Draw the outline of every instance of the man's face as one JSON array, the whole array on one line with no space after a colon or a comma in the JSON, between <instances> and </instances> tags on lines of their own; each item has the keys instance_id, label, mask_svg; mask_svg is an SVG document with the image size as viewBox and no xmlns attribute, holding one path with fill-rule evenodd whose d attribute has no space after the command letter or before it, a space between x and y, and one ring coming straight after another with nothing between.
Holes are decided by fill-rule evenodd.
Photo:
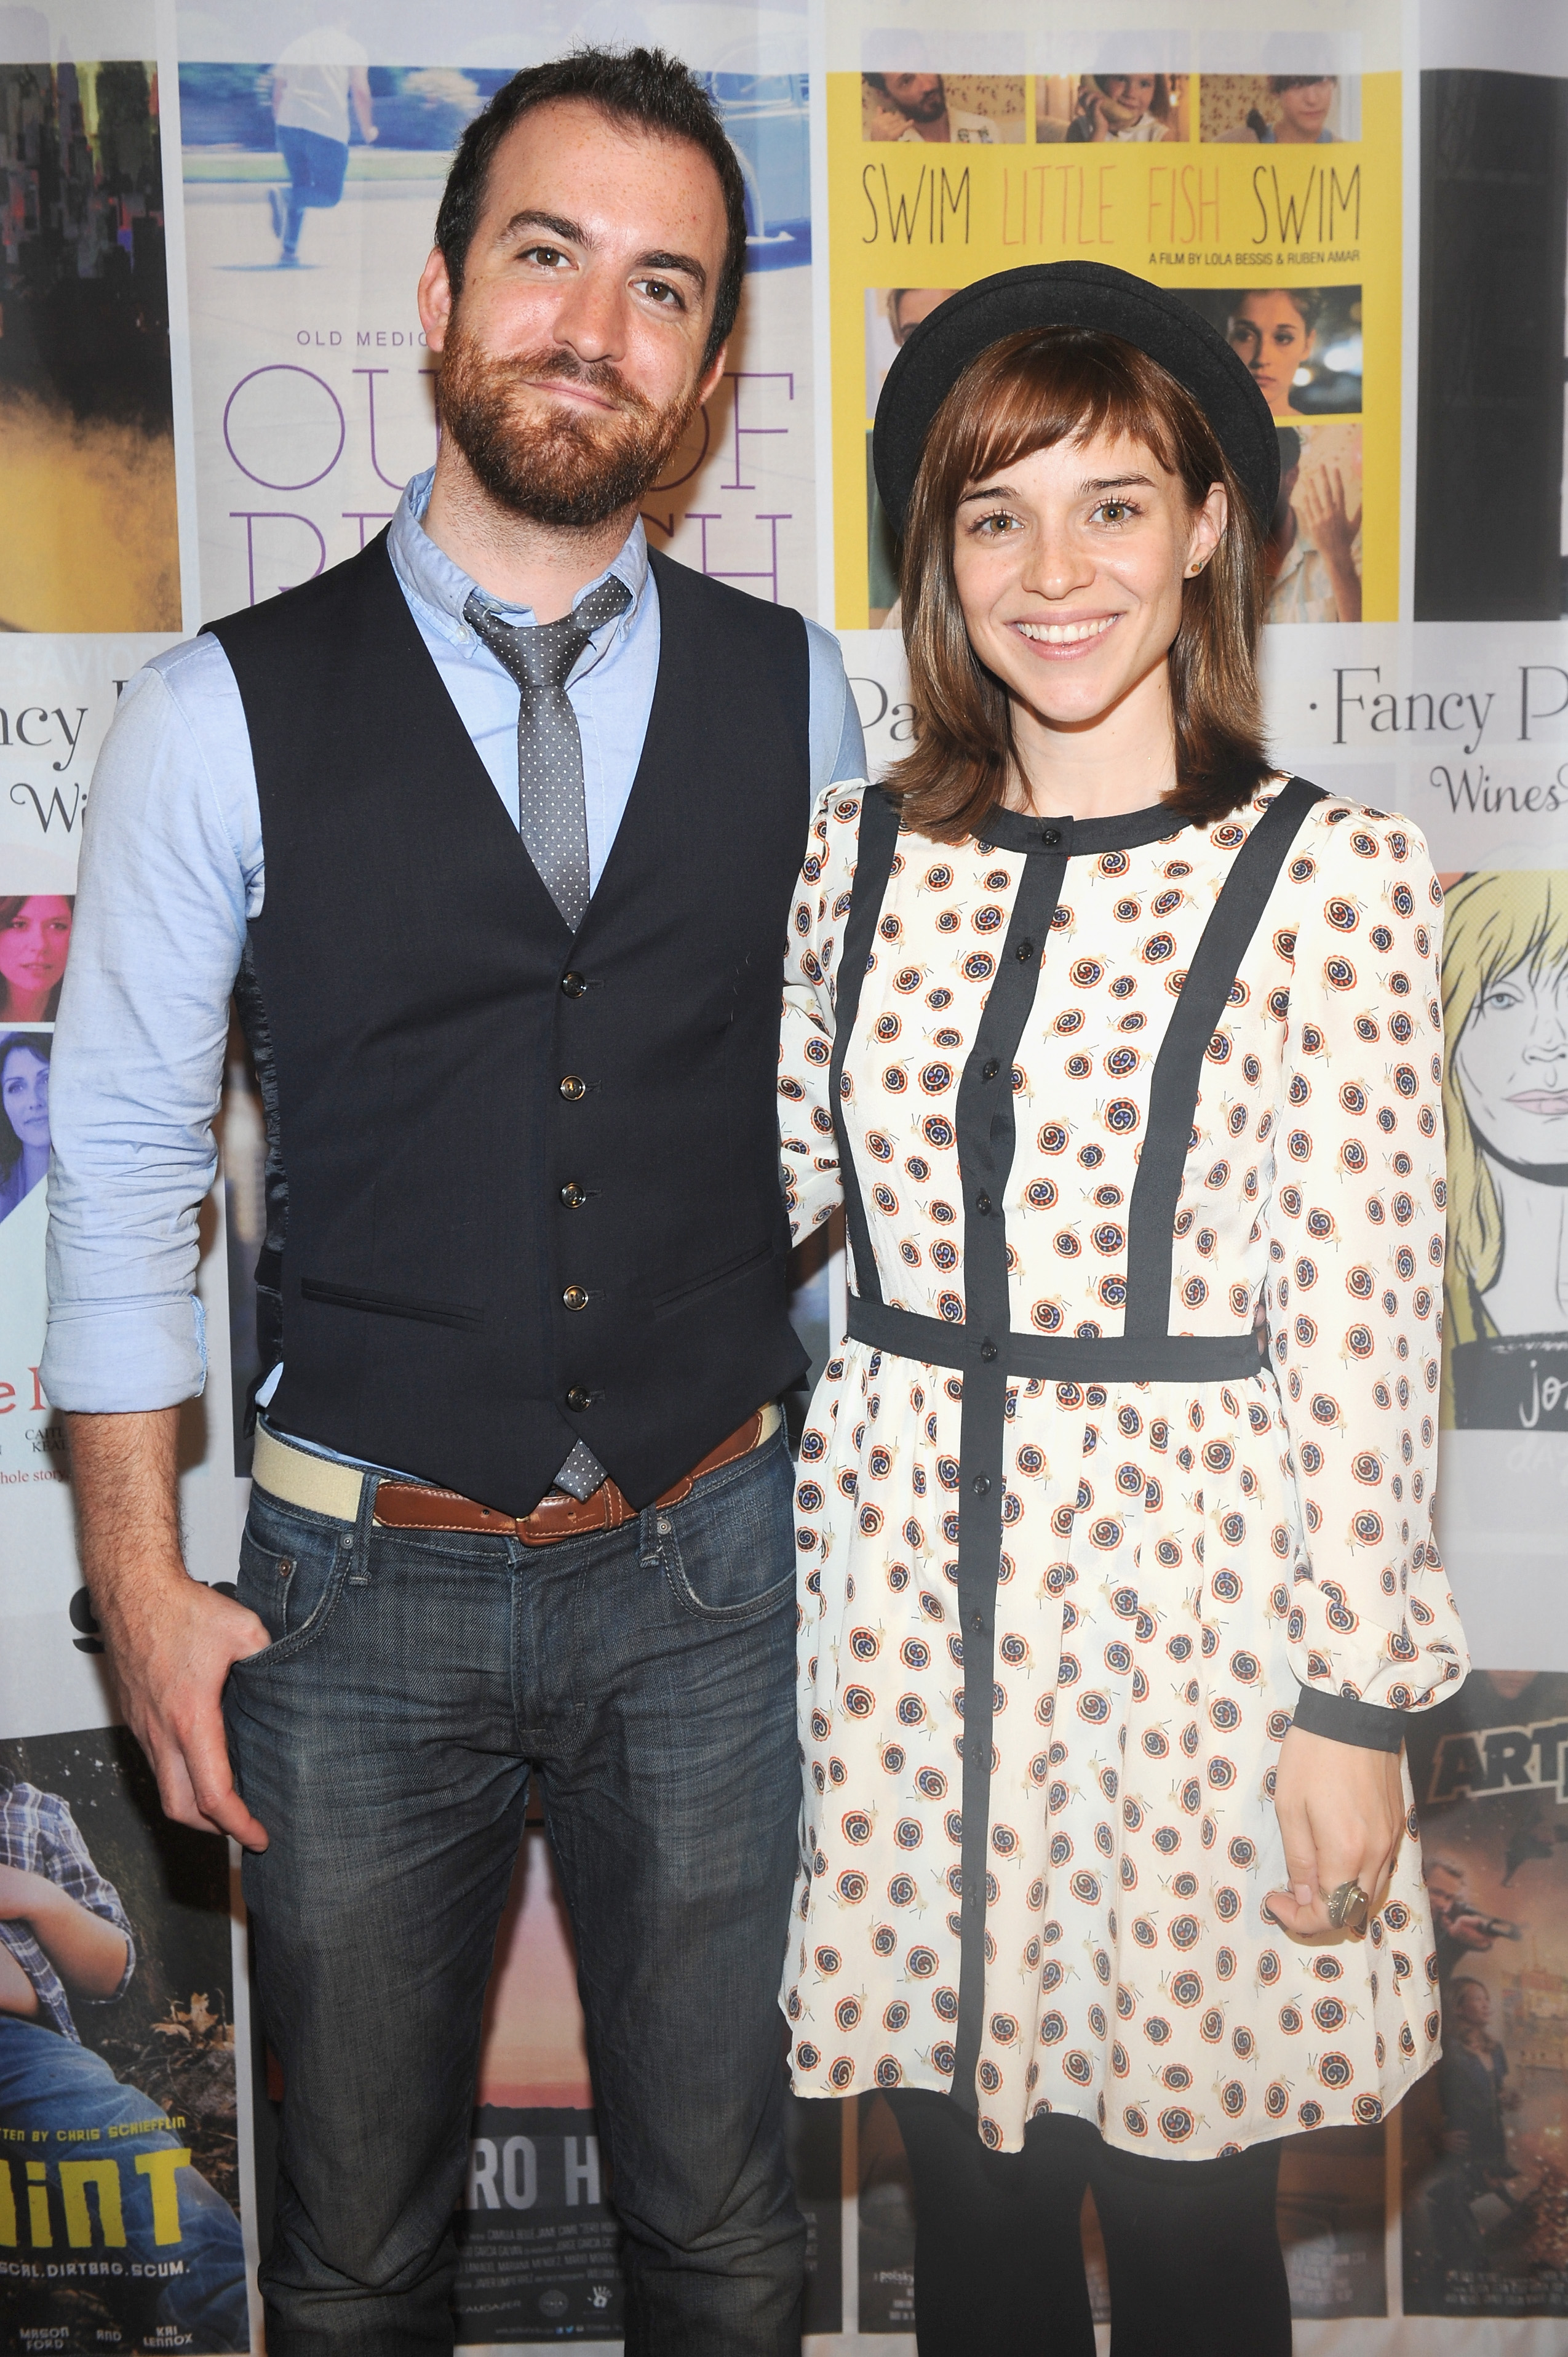
<instances>
[{"instance_id":1,"label":"man's face","mask_svg":"<svg viewBox=\"0 0 1568 2357\"><path fill-rule=\"evenodd\" d=\"M901 347L916 327L923 322L954 290L947 288L911 288L901 290L894 312L892 323L896 343Z\"/></svg>"},{"instance_id":2,"label":"man's face","mask_svg":"<svg viewBox=\"0 0 1568 2357\"><path fill-rule=\"evenodd\" d=\"M516 512L552 526L596 527L636 502L657 478L695 410L718 383L725 355L703 358L726 246L726 219L718 175L707 156L692 144L651 135L576 100L542 105L516 124L492 158L482 210L465 262L461 296L454 300L444 256L433 252L420 283L420 313L431 349L441 354L441 422L489 495Z\"/></svg>"},{"instance_id":3,"label":"man's face","mask_svg":"<svg viewBox=\"0 0 1568 2357\"><path fill-rule=\"evenodd\" d=\"M1444 1918L1465 1899L1465 1887L1464 1878L1446 1867L1433 1867L1426 1876L1429 1901L1434 1912Z\"/></svg>"},{"instance_id":4,"label":"man's face","mask_svg":"<svg viewBox=\"0 0 1568 2357\"><path fill-rule=\"evenodd\" d=\"M937 122L946 111L944 82L941 74L888 73L883 77L886 93L896 108L913 123L924 124Z\"/></svg>"}]
</instances>

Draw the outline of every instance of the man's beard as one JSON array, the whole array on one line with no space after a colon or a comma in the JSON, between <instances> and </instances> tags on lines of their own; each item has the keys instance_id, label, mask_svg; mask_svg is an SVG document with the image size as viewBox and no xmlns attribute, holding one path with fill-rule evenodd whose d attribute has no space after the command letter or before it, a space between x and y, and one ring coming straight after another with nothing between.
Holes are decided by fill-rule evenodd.
<instances>
[{"instance_id":1,"label":"man's beard","mask_svg":"<svg viewBox=\"0 0 1568 2357\"><path fill-rule=\"evenodd\" d=\"M608 361L583 361L567 348L553 346L507 359L490 355L454 320L448 331L439 378L440 419L486 492L514 513L548 527L593 530L640 500L670 459L697 407L694 389L660 410L639 392ZM585 386L616 404L609 414L563 403L530 414L529 386L553 380Z\"/></svg>"},{"instance_id":2,"label":"man's beard","mask_svg":"<svg viewBox=\"0 0 1568 2357\"><path fill-rule=\"evenodd\" d=\"M894 99L894 105L913 123L931 123L939 120L946 111L945 83L939 81L936 89L918 99Z\"/></svg>"}]
</instances>

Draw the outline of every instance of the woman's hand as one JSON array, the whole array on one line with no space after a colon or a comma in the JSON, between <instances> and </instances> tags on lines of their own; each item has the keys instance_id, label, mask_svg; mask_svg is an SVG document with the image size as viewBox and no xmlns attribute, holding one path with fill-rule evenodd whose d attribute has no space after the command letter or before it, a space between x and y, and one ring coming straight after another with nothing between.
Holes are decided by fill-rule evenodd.
<instances>
[{"instance_id":1,"label":"woman's hand","mask_svg":"<svg viewBox=\"0 0 1568 2357\"><path fill-rule=\"evenodd\" d=\"M1337 1929L1328 1919L1327 1900L1342 1883L1355 1881L1368 1896L1368 1922L1380 1909L1405 1822L1399 1754L1346 1744L1292 1726L1282 1745L1276 1778L1275 1808L1283 1839L1290 1889L1268 1893L1265 1910L1294 1941L1323 1943L1362 1935Z\"/></svg>"},{"instance_id":2,"label":"woman's hand","mask_svg":"<svg viewBox=\"0 0 1568 2357\"><path fill-rule=\"evenodd\" d=\"M1350 514L1346 486L1339 467L1326 465L1301 476L1294 500L1297 514L1328 569L1340 622L1358 621L1361 619L1361 586L1352 545L1361 522L1361 510Z\"/></svg>"}]
</instances>

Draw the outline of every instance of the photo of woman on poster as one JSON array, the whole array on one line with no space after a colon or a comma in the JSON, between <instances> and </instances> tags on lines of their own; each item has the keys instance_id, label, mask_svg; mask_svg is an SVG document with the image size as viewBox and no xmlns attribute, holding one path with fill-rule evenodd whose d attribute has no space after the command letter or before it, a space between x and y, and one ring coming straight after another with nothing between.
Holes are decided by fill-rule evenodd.
<instances>
[{"instance_id":1,"label":"photo of woman on poster","mask_svg":"<svg viewBox=\"0 0 1568 2357\"><path fill-rule=\"evenodd\" d=\"M70 895L0 895L0 1022L33 1024L54 1021L69 950L75 900Z\"/></svg>"},{"instance_id":2,"label":"photo of woman on poster","mask_svg":"<svg viewBox=\"0 0 1568 2357\"><path fill-rule=\"evenodd\" d=\"M1446 1293L1445 1421L1464 1427L1568 1430L1568 877L1559 872L1482 871L1451 888L1446 897L1443 988L1447 1049L1444 1096L1448 1139L1449 1234Z\"/></svg>"},{"instance_id":3,"label":"photo of woman on poster","mask_svg":"<svg viewBox=\"0 0 1568 2357\"><path fill-rule=\"evenodd\" d=\"M1306 464L1316 438L1314 428L1280 427L1281 484L1273 523L1265 546L1266 618L1268 623L1357 622L1362 618L1359 429L1347 427L1337 455L1326 441L1315 465Z\"/></svg>"},{"instance_id":4,"label":"photo of woman on poster","mask_svg":"<svg viewBox=\"0 0 1568 2357\"><path fill-rule=\"evenodd\" d=\"M0 1036L0 1222L16 1211L47 1173L49 1150L48 1085L51 1035L38 1030Z\"/></svg>"},{"instance_id":5,"label":"photo of woman on poster","mask_svg":"<svg viewBox=\"0 0 1568 2357\"><path fill-rule=\"evenodd\" d=\"M1250 105L1240 125L1207 135L1227 144L1305 145L1335 144L1340 135L1326 126L1338 95L1338 77L1332 75L1281 75L1266 77L1266 96L1260 104ZM1205 77L1205 97L1209 81L1232 79Z\"/></svg>"}]
</instances>

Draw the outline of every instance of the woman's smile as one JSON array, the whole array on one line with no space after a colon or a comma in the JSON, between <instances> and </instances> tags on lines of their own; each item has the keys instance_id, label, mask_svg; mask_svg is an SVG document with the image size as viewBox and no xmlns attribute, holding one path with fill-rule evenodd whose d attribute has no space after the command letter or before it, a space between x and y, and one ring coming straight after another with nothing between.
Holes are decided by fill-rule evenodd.
<instances>
[{"instance_id":1,"label":"woman's smile","mask_svg":"<svg viewBox=\"0 0 1568 2357\"><path fill-rule=\"evenodd\" d=\"M1049 620L1036 617L1018 620L1011 626L1047 659L1072 659L1094 651L1121 617L1115 612L1098 616Z\"/></svg>"}]
</instances>

